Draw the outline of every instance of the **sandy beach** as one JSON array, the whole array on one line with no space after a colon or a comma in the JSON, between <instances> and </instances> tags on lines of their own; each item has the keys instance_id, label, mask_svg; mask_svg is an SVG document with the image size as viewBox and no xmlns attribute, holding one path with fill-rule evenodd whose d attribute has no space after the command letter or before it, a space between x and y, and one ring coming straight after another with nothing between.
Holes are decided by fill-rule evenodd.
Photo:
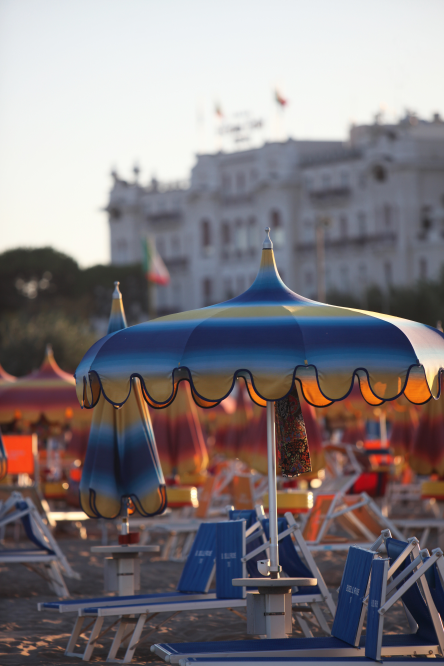
<instances>
[{"instance_id":1,"label":"sandy beach","mask_svg":"<svg viewBox=\"0 0 444 666\"><path fill-rule=\"evenodd\" d=\"M79 663L78 659L65 657L64 652L74 621L74 615L65 615L37 612L37 602L55 600L45 581L21 565L0 567L0 666L42 666L49 664L56 666L68 666ZM227 610L209 612L184 612L176 616L145 638L137 649L132 663L138 664L153 663L164 663L149 651L151 644L158 642L175 642L228 640L252 638L246 634L246 623L238 616ZM73 567L82 577L81 581L65 578L72 598L103 596L103 558L90 553L90 547L100 544L99 533L89 526L87 540L76 539L72 532L56 532L58 541ZM143 558L141 568L141 592L149 593L175 589L182 569L182 563L160 561L156 556L149 555ZM336 590L340 582L346 555L330 552L316 555L316 561L336 600ZM385 627L387 632L409 631L401 605L397 605L388 615ZM93 663L104 664L113 635L112 630L99 641L92 659ZM167 614L157 617L147 625L147 631L167 618ZM293 635L302 635L296 622Z\"/></svg>"}]
</instances>

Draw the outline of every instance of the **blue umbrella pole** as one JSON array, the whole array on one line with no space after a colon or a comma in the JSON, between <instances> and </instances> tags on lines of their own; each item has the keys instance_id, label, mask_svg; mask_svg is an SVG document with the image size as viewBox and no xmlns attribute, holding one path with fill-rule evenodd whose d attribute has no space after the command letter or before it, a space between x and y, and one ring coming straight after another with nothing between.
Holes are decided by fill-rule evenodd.
<instances>
[{"instance_id":1,"label":"blue umbrella pole","mask_svg":"<svg viewBox=\"0 0 444 666\"><path fill-rule=\"evenodd\" d=\"M269 518L270 547L270 574L271 578L278 578L281 569L279 565L278 546L277 506L277 490L276 467L276 447L275 424L275 405L273 401L267 401L267 448L268 470Z\"/></svg>"}]
</instances>

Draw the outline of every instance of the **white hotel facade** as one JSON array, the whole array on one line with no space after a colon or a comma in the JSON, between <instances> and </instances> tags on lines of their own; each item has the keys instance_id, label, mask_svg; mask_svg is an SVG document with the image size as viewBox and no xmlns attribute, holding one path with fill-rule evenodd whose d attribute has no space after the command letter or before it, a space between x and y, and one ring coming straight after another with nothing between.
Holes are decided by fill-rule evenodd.
<instances>
[{"instance_id":1,"label":"white hotel facade","mask_svg":"<svg viewBox=\"0 0 444 666\"><path fill-rule=\"evenodd\" d=\"M227 299L244 291L253 281L257 272L265 226L271 226L277 264L282 277L290 288L307 297L316 298L318 288L316 262L316 229L320 222L329 221L324 233L326 291L334 290L360 295L370 286L409 285L417 281L437 278L444 265L444 122L436 115L430 122L409 115L396 125L378 124L352 127L347 141L299 141L290 139L282 143L267 143L259 148L237 152L198 155L189 182L174 184L127 182L115 175L108 205L112 264L127 264L141 261L141 238L149 233L155 237L157 248L171 274L170 286L157 288L157 315L200 307Z\"/></svg>"}]
</instances>

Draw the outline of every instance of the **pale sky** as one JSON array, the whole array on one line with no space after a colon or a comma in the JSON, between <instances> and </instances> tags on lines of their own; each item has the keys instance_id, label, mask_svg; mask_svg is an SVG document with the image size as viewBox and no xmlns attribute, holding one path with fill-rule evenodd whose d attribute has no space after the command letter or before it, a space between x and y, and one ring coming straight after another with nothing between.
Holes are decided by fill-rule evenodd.
<instances>
[{"instance_id":1,"label":"pale sky","mask_svg":"<svg viewBox=\"0 0 444 666\"><path fill-rule=\"evenodd\" d=\"M103 0L0 0L0 252L13 247L51 245L75 257L82 266L109 261L109 238L104 208L111 183L110 172L115 167L121 176L130 178L135 161L140 165L142 182L154 175L162 181L187 178L199 150L213 151L218 145L214 107L217 100L228 117L247 111L266 122L258 140L275 139L279 130L294 138L345 139L350 122L368 123L382 106L388 121L402 116L406 107L429 119L435 111L444 114L444 1L438 0ZM279 129L273 92L276 87L290 101ZM204 131L198 129L197 116L204 117Z\"/></svg>"}]
</instances>

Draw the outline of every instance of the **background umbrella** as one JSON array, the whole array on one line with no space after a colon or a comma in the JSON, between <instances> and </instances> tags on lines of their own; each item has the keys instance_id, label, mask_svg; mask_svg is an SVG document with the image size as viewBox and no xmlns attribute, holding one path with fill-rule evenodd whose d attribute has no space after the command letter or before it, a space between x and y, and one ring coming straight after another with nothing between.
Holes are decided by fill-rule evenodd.
<instances>
[{"instance_id":1,"label":"background umbrella","mask_svg":"<svg viewBox=\"0 0 444 666\"><path fill-rule=\"evenodd\" d=\"M153 428L159 447L159 454L163 472L166 478L172 480L178 475L182 483L196 483L202 482L209 461L208 454L199 420L195 403L192 399L189 385L182 383L178 388L176 400L168 407L162 410L153 410L152 415Z\"/></svg>"},{"instance_id":2,"label":"background umbrella","mask_svg":"<svg viewBox=\"0 0 444 666\"><path fill-rule=\"evenodd\" d=\"M175 398L179 381L189 380L194 399L202 406L212 407L232 392L236 376L244 377L251 397L256 403L267 407L268 472L270 509L270 573L279 576L277 540L275 419L274 402L288 396L297 378L308 402L319 407L346 397L351 390L355 376L359 377L361 392L367 401L376 406L403 393L413 402L421 403L439 395L440 370L444 365L444 335L432 328L387 315L326 305L306 299L290 291L278 276L270 239L266 238L263 248L261 266L256 280L246 292L227 302L198 310L163 317L105 337L90 348L77 369L78 400L90 407L97 403L101 392L115 405L123 404L131 393L131 377L141 377L144 398L154 407L161 408L171 403Z\"/></svg>"},{"instance_id":3,"label":"background umbrella","mask_svg":"<svg viewBox=\"0 0 444 666\"><path fill-rule=\"evenodd\" d=\"M408 459L412 450L416 431L418 424L418 413L417 409L402 398L400 398L391 404L390 409L391 430L389 440L389 445L395 455ZM428 404L439 404L442 400L442 397L439 401L432 401ZM421 409L427 410L427 405Z\"/></svg>"},{"instance_id":4,"label":"background umbrella","mask_svg":"<svg viewBox=\"0 0 444 666\"><path fill-rule=\"evenodd\" d=\"M431 401L422 408L418 426L416 430L409 460L409 464L416 473L423 475L429 475L436 472L440 477L444 476L444 396L442 395L438 401Z\"/></svg>"},{"instance_id":5,"label":"background umbrella","mask_svg":"<svg viewBox=\"0 0 444 666\"><path fill-rule=\"evenodd\" d=\"M6 424L15 421L18 417L32 424L44 419L49 423L62 424L79 427L89 427L91 416L79 407L75 392L75 381L73 376L61 370L55 360L51 346L47 344L44 360L39 369L23 377L3 383L0 390L0 423Z\"/></svg>"},{"instance_id":6,"label":"background umbrella","mask_svg":"<svg viewBox=\"0 0 444 666\"><path fill-rule=\"evenodd\" d=\"M7 456L2 439L1 430L0 432L0 480L4 478L6 476L7 472Z\"/></svg>"},{"instance_id":7,"label":"background umbrella","mask_svg":"<svg viewBox=\"0 0 444 666\"><path fill-rule=\"evenodd\" d=\"M124 500L130 497L141 516L150 516L163 512L166 507L166 490L147 405L143 399L139 379L133 378L131 396L122 408L117 409L102 397L94 411L87 452L80 484L80 499L83 510L91 517L115 518L120 513ZM121 294L118 287L119 283L115 283L109 326L112 332L126 328L126 323Z\"/></svg>"},{"instance_id":8,"label":"background umbrella","mask_svg":"<svg viewBox=\"0 0 444 666\"><path fill-rule=\"evenodd\" d=\"M239 382L237 387L236 406L234 411L229 418L224 431L220 432L215 444L215 452L223 455L228 458L234 459L239 458L244 461L242 455L246 435L249 429L249 425L253 419L253 407L246 390L244 382Z\"/></svg>"}]
</instances>

